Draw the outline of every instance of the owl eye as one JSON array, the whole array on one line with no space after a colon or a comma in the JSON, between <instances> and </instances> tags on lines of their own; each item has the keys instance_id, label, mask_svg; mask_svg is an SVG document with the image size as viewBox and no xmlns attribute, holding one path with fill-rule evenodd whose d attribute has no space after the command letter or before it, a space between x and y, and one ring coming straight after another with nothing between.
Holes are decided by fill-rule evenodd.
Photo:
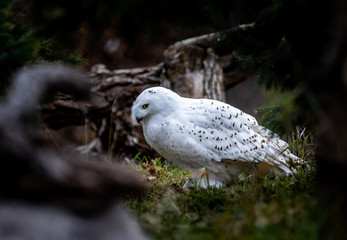
<instances>
[{"instance_id":1,"label":"owl eye","mask_svg":"<svg viewBox=\"0 0 347 240\"><path fill-rule=\"evenodd\" d=\"M144 109L147 109L149 104L145 104L141 107Z\"/></svg>"}]
</instances>

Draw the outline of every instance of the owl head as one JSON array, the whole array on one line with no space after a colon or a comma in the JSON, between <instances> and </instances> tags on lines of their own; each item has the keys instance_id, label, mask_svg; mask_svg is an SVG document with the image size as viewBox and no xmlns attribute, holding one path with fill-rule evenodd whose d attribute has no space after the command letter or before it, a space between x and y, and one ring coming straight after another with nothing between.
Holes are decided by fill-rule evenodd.
<instances>
[{"instance_id":1,"label":"owl head","mask_svg":"<svg viewBox=\"0 0 347 240\"><path fill-rule=\"evenodd\" d=\"M166 115L170 114L177 104L180 98L180 96L168 89L161 87L153 87L145 90L140 94L134 102L132 108L132 117L133 121L141 122L141 123L145 122L150 118L156 115L166 116Z\"/></svg>"}]
</instances>

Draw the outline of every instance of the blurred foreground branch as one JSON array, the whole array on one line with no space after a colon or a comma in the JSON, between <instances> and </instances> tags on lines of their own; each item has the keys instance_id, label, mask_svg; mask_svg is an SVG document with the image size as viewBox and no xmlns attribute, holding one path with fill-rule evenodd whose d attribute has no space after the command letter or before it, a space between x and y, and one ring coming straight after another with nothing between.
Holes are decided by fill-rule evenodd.
<instances>
[{"instance_id":1,"label":"blurred foreground branch","mask_svg":"<svg viewBox=\"0 0 347 240\"><path fill-rule=\"evenodd\" d=\"M114 239L145 239L125 211L115 205L117 200L128 194L140 194L144 187L143 182L134 172L119 166L88 161L77 153L59 154L48 147L38 135L38 129L35 125L37 106L44 92L63 91L73 93L73 95L86 98L89 94L89 83L83 75L69 67L58 65L45 64L24 68L15 75L12 89L6 99L0 103L0 190L0 239L33 239L37 240L50 239L110 239L110 235Z\"/></svg>"}]
</instances>

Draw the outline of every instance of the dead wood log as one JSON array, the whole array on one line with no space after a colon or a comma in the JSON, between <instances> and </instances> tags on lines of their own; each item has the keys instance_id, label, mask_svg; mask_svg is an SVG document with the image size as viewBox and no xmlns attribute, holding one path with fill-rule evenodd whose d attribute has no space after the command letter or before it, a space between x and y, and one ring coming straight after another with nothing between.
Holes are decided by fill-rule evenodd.
<instances>
[{"instance_id":1,"label":"dead wood log","mask_svg":"<svg viewBox=\"0 0 347 240\"><path fill-rule=\"evenodd\" d=\"M86 124L95 131L103 144L103 149L115 153L129 153L136 154L140 152L147 154L153 154L151 148L145 143L140 126L133 124L130 116L132 103L141 91L147 88L161 85L171 89L185 97L218 99L217 100L225 101L224 80L223 69L237 69L235 53L229 54L220 58L214 53L213 47L220 33L213 33L178 42L170 46L164 52L164 62L157 65L148 67L130 69L110 70L101 64L93 66L90 73L91 80L95 93L95 101L89 102L76 101L73 97L66 95L60 95L58 100L52 104L42 107L42 121L49 127L56 129L71 125L77 125ZM233 81L228 80L227 87L247 78L249 73L236 74ZM237 28L244 29L249 25ZM236 28L229 31L236 31Z\"/></svg>"},{"instance_id":2,"label":"dead wood log","mask_svg":"<svg viewBox=\"0 0 347 240\"><path fill-rule=\"evenodd\" d=\"M132 103L140 92L147 88L160 85L161 83L162 68L163 64L159 64L155 66L140 68L109 71L105 66L100 64L93 67L90 73L91 80L94 90L93 101L79 101L68 95L59 95L58 100L51 104L46 105L42 107L41 112L42 120L50 128L57 129L68 126L85 124L96 132L97 137L101 138L104 150L113 151L136 151L135 146L146 153L150 149L142 138L141 132L138 126L132 126L131 116L131 107Z\"/></svg>"}]
</instances>

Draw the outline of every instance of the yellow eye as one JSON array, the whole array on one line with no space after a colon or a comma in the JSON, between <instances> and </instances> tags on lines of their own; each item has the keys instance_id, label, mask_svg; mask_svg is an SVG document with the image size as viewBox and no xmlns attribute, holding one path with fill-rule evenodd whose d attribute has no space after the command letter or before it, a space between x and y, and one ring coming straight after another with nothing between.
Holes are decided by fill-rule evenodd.
<instances>
[{"instance_id":1,"label":"yellow eye","mask_svg":"<svg viewBox=\"0 0 347 240\"><path fill-rule=\"evenodd\" d=\"M144 109L147 109L149 104L145 104L141 107Z\"/></svg>"}]
</instances>

